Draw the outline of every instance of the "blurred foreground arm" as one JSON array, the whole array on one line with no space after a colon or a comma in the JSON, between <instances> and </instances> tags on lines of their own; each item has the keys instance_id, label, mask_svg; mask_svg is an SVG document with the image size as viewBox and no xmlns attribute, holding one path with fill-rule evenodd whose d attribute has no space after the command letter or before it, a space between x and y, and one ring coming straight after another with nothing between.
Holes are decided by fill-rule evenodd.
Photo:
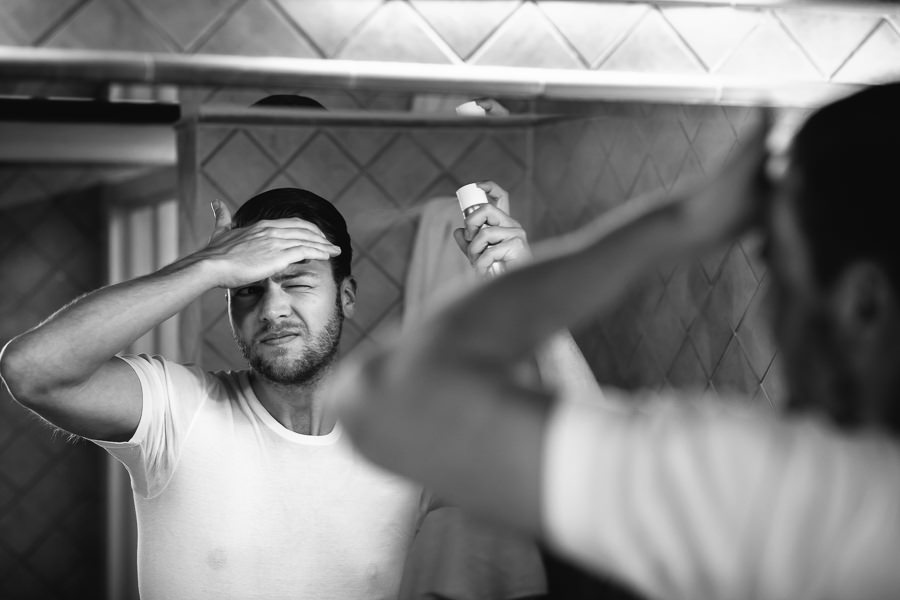
<instances>
[{"instance_id":1,"label":"blurred foreground arm","mask_svg":"<svg viewBox=\"0 0 900 600\"><path fill-rule=\"evenodd\" d=\"M759 127L716 179L704 182L677 196L633 201L584 229L555 241L541 259L510 271L454 303L391 348L381 350L365 361L346 364L338 373L334 389L345 410L345 424L360 449L374 461L423 483L435 492L499 520L534 533L541 532L541 464L545 425L551 406L550 392L525 385L514 377L513 367L556 331L577 326L591 316L608 310L638 281L660 262L694 253L726 241L754 224L762 207L758 197L763 180L766 127Z\"/></svg>"}]
</instances>

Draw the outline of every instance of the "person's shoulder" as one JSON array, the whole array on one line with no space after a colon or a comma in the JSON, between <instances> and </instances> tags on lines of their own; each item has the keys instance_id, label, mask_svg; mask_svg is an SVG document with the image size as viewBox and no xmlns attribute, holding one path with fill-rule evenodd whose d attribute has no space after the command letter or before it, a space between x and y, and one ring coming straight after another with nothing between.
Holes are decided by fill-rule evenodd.
<instances>
[{"instance_id":1,"label":"person's shoulder","mask_svg":"<svg viewBox=\"0 0 900 600\"><path fill-rule=\"evenodd\" d=\"M234 396L246 382L245 371L219 370L215 371L207 370L203 366L190 362L179 362L158 354L121 354L117 356L126 362L137 372L146 376L155 376L160 381L180 389L188 387L197 387L203 389L210 395L219 397L224 396Z\"/></svg>"},{"instance_id":2,"label":"person's shoulder","mask_svg":"<svg viewBox=\"0 0 900 600\"><path fill-rule=\"evenodd\" d=\"M222 400L235 400L242 394L242 390L249 386L248 371L244 370L218 369L220 370L206 370L195 365L191 365L187 368L196 369L196 372L202 376L212 397Z\"/></svg>"}]
</instances>

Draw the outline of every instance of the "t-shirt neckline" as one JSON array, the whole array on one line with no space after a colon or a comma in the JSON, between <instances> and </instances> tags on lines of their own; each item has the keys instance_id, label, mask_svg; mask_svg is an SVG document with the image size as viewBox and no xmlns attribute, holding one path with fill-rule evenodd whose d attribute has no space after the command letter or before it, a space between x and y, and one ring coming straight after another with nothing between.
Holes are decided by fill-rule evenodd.
<instances>
[{"instance_id":1,"label":"t-shirt neckline","mask_svg":"<svg viewBox=\"0 0 900 600\"><path fill-rule=\"evenodd\" d=\"M292 442L307 445L329 445L335 443L342 436L342 429L340 423L336 422L333 428L329 433L322 435L308 435L295 432L287 428L274 418L271 414L259 400L252 387L249 378L249 371L238 371L238 377L242 393L252 411L266 427L282 437Z\"/></svg>"}]
</instances>

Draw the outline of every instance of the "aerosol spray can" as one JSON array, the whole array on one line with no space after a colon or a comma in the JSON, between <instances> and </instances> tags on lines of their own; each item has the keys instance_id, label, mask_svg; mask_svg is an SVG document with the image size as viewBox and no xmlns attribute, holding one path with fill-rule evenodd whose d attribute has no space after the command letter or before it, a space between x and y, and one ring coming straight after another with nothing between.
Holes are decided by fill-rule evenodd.
<instances>
[{"instance_id":1,"label":"aerosol spray can","mask_svg":"<svg viewBox=\"0 0 900 600\"><path fill-rule=\"evenodd\" d=\"M456 193L464 219L477 209L481 205L490 203L484 190L479 187L475 183L471 183L459 188ZM505 271L504 263L494 262L489 266L489 273L493 276L499 275ZM482 228L489 225L483 224Z\"/></svg>"}]
</instances>

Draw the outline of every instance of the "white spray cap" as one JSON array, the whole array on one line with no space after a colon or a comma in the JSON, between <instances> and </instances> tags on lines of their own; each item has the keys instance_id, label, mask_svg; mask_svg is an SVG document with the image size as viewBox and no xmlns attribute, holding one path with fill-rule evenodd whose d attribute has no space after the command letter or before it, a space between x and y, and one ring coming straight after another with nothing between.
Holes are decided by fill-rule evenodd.
<instances>
[{"instance_id":1,"label":"white spray cap","mask_svg":"<svg viewBox=\"0 0 900 600\"><path fill-rule=\"evenodd\" d=\"M486 112L484 108L477 104L477 102L473 100L460 105L455 108L457 115L464 116L486 116Z\"/></svg>"},{"instance_id":2,"label":"white spray cap","mask_svg":"<svg viewBox=\"0 0 900 600\"><path fill-rule=\"evenodd\" d=\"M478 187L476 183L470 183L460 188L455 192L459 202L460 208L464 213L469 208L476 205L489 203L487 196L484 190Z\"/></svg>"}]
</instances>

